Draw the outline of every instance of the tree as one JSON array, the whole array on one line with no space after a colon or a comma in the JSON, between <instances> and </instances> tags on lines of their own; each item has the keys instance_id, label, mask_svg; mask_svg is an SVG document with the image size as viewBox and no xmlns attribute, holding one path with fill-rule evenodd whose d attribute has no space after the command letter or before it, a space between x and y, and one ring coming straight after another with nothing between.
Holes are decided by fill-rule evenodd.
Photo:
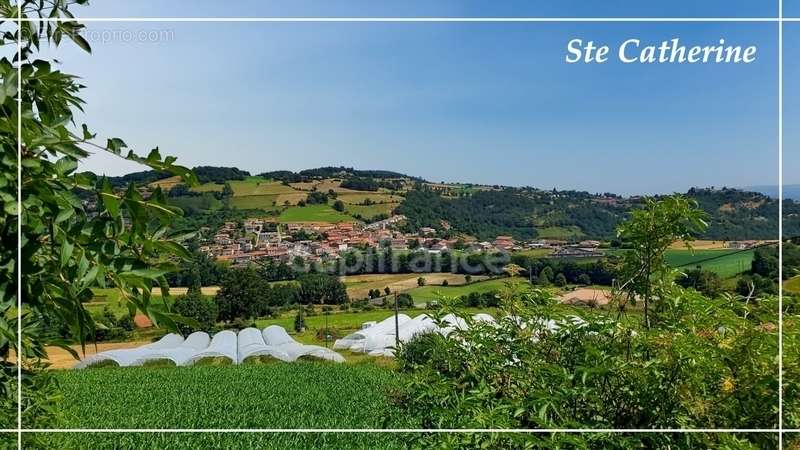
<instances>
[{"instance_id":1,"label":"tree","mask_svg":"<svg viewBox=\"0 0 800 450\"><path fill-rule=\"evenodd\" d=\"M592 283L591 279L589 275L585 273L583 273L578 276L577 280L579 284L585 285L589 285Z\"/></svg>"},{"instance_id":2,"label":"tree","mask_svg":"<svg viewBox=\"0 0 800 450\"><path fill-rule=\"evenodd\" d=\"M398 294L397 300L398 304L398 307L403 308L410 308L414 306L414 302L412 296L406 293L400 293L402 294Z\"/></svg>"},{"instance_id":3,"label":"tree","mask_svg":"<svg viewBox=\"0 0 800 450\"><path fill-rule=\"evenodd\" d=\"M225 198L230 198L234 196L234 191L231 186L230 183L226 182L225 183L222 190L222 197Z\"/></svg>"},{"instance_id":4,"label":"tree","mask_svg":"<svg viewBox=\"0 0 800 450\"><path fill-rule=\"evenodd\" d=\"M647 328L651 326L650 305L660 281L675 279L669 276L672 272L665 262L664 253L671 244L680 240L687 244L694 239L694 235L703 232L707 227L707 214L699 208L697 202L679 195L675 195L661 199L645 198L643 208L630 212L630 219L622 223L618 228L618 238L630 244L631 250L625 253L622 289L627 293L629 301L635 302L638 295L644 300L644 323Z\"/></svg>"},{"instance_id":5,"label":"tree","mask_svg":"<svg viewBox=\"0 0 800 450\"><path fill-rule=\"evenodd\" d=\"M300 303L307 304L324 304L328 305L341 304L347 302L348 298L345 285L340 281L338 277L324 273L308 273L298 277L299 284L298 297Z\"/></svg>"},{"instance_id":6,"label":"tree","mask_svg":"<svg viewBox=\"0 0 800 450\"><path fill-rule=\"evenodd\" d=\"M705 295L711 297L716 297L722 293L722 281L716 273L704 270L698 268L688 271L684 274L678 276L676 282L684 288L693 288Z\"/></svg>"},{"instance_id":7,"label":"tree","mask_svg":"<svg viewBox=\"0 0 800 450\"><path fill-rule=\"evenodd\" d=\"M419 287L425 286L426 282L426 280L424 277L420 277L417 279L417 283Z\"/></svg>"},{"instance_id":8,"label":"tree","mask_svg":"<svg viewBox=\"0 0 800 450\"><path fill-rule=\"evenodd\" d=\"M391 294L391 290L387 285L384 289L385 295L387 295L387 296Z\"/></svg>"},{"instance_id":9,"label":"tree","mask_svg":"<svg viewBox=\"0 0 800 450\"><path fill-rule=\"evenodd\" d=\"M209 332L216 324L218 316L218 309L217 304L212 298L204 297L199 290L189 292L185 295L177 298L174 304L175 313L176 312L184 317L194 320L197 324L192 324L180 325L179 329L185 335L197 331L202 331Z\"/></svg>"},{"instance_id":10,"label":"tree","mask_svg":"<svg viewBox=\"0 0 800 450\"><path fill-rule=\"evenodd\" d=\"M538 279L540 284L545 285L549 285L552 280L554 275L553 273L553 269L552 268L548 266L543 269L542 270L539 274Z\"/></svg>"},{"instance_id":11,"label":"tree","mask_svg":"<svg viewBox=\"0 0 800 450\"><path fill-rule=\"evenodd\" d=\"M450 286L449 285L449 283L447 279L446 279L442 281L441 285L444 287Z\"/></svg>"},{"instance_id":12,"label":"tree","mask_svg":"<svg viewBox=\"0 0 800 450\"><path fill-rule=\"evenodd\" d=\"M465 283L468 284L472 282L472 276L468 274L466 275L465 276Z\"/></svg>"},{"instance_id":13,"label":"tree","mask_svg":"<svg viewBox=\"0 0 800 450\"><path fill-rule=\"evenodd\" d=\"M15 18L21 9L23 17L59 17L68 19L45 26L35 21L21 21L18 30L5 32L0 41L5 47L20 45L22 51L14 61L0 58L0 77L5 88L0 103L2 114L0 141L4 157L1 162L0 199L4 213L0 219L1 244L0 257L0 302L5 320L0 321L0 425L10 429L16 422L16 392L11 381L16 378L16 365L8 361L11 352L21 355L25 424L31 427L47 426L56 386L41 369L46 345L59 345L78 355L66 345L75 341L82 346L96 334L95 322L82 304L93 297L92 287L111 287L117 289L130 312L139 310L159 326L176 329L177 315L149 300L154 286L168 286L164 275L176 270L175 262L189 256L169 226L182 211L169 205L163 191L156 187L145 200L134 184L114 189L107 178L77 172L78 164L93 151L105 152L181 178L190 187L198 182L189 169L174 164L175 158L163 157L157 147L144 157L129 149L123 140L114 136L103 141L84 124L78 125L74 110L82 107L82 79L52 68L49 61L34 58L42 41L55 47L69 39L87 52L91 47L79 33L84 26L69 18L71 2L16 2L13 6L6 0L0 2L0 15ZM43 327L48 322L64 324L67 340ZM22 291L21 324L9 309L17 303L17 287ZM17 347L17 325L26 331L22 349ZM96 200L96 209L88 212L80 198ZM22 204L17 204L16 187L21 184ZM16 261L17 244L21 247L22 260ZM17 179L17 167L21 163L22 179ZM17 270L21 270L21 286L17 285ZM16 159L18 144L21 150L21 162ZM17 218L21 214L22 229L17 228ZM18 81L18 69L25 75ZM17 242L18 231L23 239Z\"/></svg>"},{"instance_id":14,"label":"tree","mask_svg":"<svg viewBox=\"0 0 800 450\"><path fill-rule=\"evenodd\" d=\"M558 273L555 278L554 281L554 285L560 287L566 286L567 282L565 275L562 273Z\"/></svg>"},{"instance_id":15,"label":"tree","mask_svg":"<svg viewBox=\"0 0 800 450\"><path fill-rule=\"evenodd\" d=\"M250 319L258 316L259 308L264 302L264 297L269 290L269 286L260 275L256 269L249 267L240 269L233 269L227 272L216 295L215 299L219 313L219 319L225 321L231 321L235 319Z\"/></svg>"},{"instance_id":16,"label":"tree","mask_svg":"<svg viewBox=\"0 0 800 450\"><path fill-rule=\"evenodd\" d=\"M341 212L343 212L345 209L345 204L340 200L336 200L333 204L332 206L334 210Z\"/></svg>"}]
</instances>

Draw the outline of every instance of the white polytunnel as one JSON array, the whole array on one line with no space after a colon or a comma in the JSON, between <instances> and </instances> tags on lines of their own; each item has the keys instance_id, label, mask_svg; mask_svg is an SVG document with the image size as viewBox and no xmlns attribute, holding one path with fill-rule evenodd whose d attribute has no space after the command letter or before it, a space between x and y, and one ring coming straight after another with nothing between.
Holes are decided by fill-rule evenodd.
<instances>
[{"instance_id":1,"label":"white polytunnel","mask_svg":"<svg viewBox=\"0 0 800 450\"><path fill-rule=\"evenodd\" d=\"M407 342L416 335L428 332L437 331L438 328L433 320L427 314L422 314L400 325L398 335L399 341L403 343ZM396 344L395 334L392 328L389 334L385 334L378 336L368 336L364 351L374 356L389 356L393 354L393 349Z\"/></svg>"},{"instance_id":2,"label":"white polytunnel","mask_svg":"<svg viewBox=\"0 0 800 450\"><path fill-rule=\"evenodd\" d=\"M346 336L344 338L336 340L333 347L335 350L346 349L356 352L364 352L367 342L368 337L373 336L379 336L389 334L393 337L395 329L395 315L392 315L386 319L373 325ZM397 314L397 323L401 326L412 319L404 314Z\"/></svg>"},{"instance_id":3,"label":"white polytunnel","mask_svg":"<svg viewBox=\"0 0 800 450\"><path fill-rule=\"evenodd\" d=\"M185 365L190 365L204 358L227 358L235 365L238 361L237 336L235 332L228 330L224 330L214 335L209 346L205 349L192 355Z\"/></svg>"},{"instance_id":4,"label":"white polytunnel","mask_svg":"<svg viewBox=\"0 0 800 450\"><path fill-rule=\"evenodd\" d=\"M150 361L165 360L172 361L175 365L180 366L188 365L194 356L200 352L208 348L211 341L210 335L204 332L194 332L187 337L185 341L177 347L151 351L137 359L130 365L142 365Z\"/></svg>"},{"instance_id":5,"label":"white polytunnel","mask_svg":"<svg viewBox=\"0 0 800 450\"><path fill-rule=\"evenodd\" d=\"M447 325L446 326L438 330L441 334L446 336L451 332L456 329L462 330L466 330L468 326L465 320L461 317L457 316L453 314L447 314L442 318L442 322Z\"/></svg>"},{"instance_id":6,"label":"white polytunnel","mask_svg":"<svg viewBox=\"0 0 800 450\"><path fill-rule=\"evenodd\" d=\"M495 321L494 317L486 313L478 313L472 316L473 321L478 322L495 322Z\"/></svg>"},{"instance_id":7,"label":"white polytunnel","mask_svg":"<svg viewBox=\"0 0 800 450\"><path fill-rule=\"evenodd\" d=\"M268 346L274 347L288 355L290 361L294 361L300 358L313 358L326 360L336 362L344 362L345 358L333 351L324 347L313 345L306 345L298 343L288 334L284 328L276 325L272 325L265 328L262 332L264 343Z\"/></svg>"},{"instance_id":8,"label":"white polytunnel","mask_svg":"<svg viewBox=\"0 0 800 450\"><path fill-rule=\"evenodd\" d=\"M106 361L112 361L123 367L131 364L141 357L153 351L176 347L184 342L184 338L177 334L171 333L164 336L156 342L139 347L138 348L113 350L98 353L78 362L74 367L80 369L99 363Z\"/></svg>"},{"instance_id":9,"label":"white polytunnel","mask_svg":"<svg viewBox=\"0 0 800 450\"><path fill-rule=\"evenodd\" d=\"M275 358L282 361L291 361L288 354L274 346L270 346L266 345L260 330L251 327L240 331L238 335L238 363L243 363L248 357L263 356L267 356Z\"/></svg>"}]
</instances>

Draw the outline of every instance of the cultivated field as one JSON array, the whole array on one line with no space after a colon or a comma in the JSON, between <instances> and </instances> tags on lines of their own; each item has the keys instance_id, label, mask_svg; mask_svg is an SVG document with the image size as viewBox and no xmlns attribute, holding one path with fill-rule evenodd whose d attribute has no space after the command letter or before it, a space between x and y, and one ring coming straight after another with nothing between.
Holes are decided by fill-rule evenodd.
<instances>
[{"instance_id":1,"label":"cultivated field","mask_svg":"<svg viewBox=\"0 0 800 450\"><path fill-rule=\"evenodd\" d=\"M411 273L409 274L371 274L347 276L340 277L347 287L348 295L353 299L357 299L367 297L370 290L377 289L383 292L383 289L388 286L393 292L405 292L416 289L418 286L417 281L419 277L425 278L427 284L436 285L440 285L445 280L453 286L466 283L464 275L448 273ZM478 280L485 279L485 276L473 276L473 280Z\"/></svg>"},{"instance_id":2,"label":"cultivated field","mask_svg":"<svg viewBox=\"0 0 800 450\"><path fill-rule=\"evenodd\" d=\"M347 204L345 208L346 212L353 215L359 215L365 219L368 220L378 215L382 214L391 215L392 212L400 203L381 203L366 206L364 205L359 205Z\"/></svg>"},{"instance_id":3,"label":"cultivated field","mask_svg":"<svg viewBox=\"0 0 800 450\"><path fill-rule=\"evenodd\" d=\"M754 255L754 250L743 251L731 250L685 250L669 249L665 254L667 264L673 267L685 270L693 269L698 266L705 270L713 271L723 278L731 277L743 272L750 270L751 263Z\"/></svg>"},{"instance_id":4,"label":"cultivated field","mask_svg":"<svg viewBox=\"0 0 800 450\"><path fill-rule=\"evenodd\" d=\"M398 409L386 395L387 390L397 385L398 374L372 364L328 364L297 361L292 363L277 362L265 365L244 365L220 367L152 368L108 368L55 372L63 391L64 427L73 428L405 428L417 428L421 425ZM83 437L54 434L49 437L50 448L91 448L80 444ZM372 439L361 441L360 446L375 447ZM292 442L292 438L277 438L276 442Z\"/></svg>"},{"instance_id":5,"label":"cultivated field","mask_svg":"<svg viewBox=\"0 0 800 450\"><path fill-rule=\"evenodd\" d=\"M474 281L469 284L441 286L441 283L437 283L430 281L424 287L417 287L407 292L411 295L417 304L423 304L426 302L437 300L442 296L454 298L469 294L473 292L480 293L495 291L502 289L509 283L515 284L520 283L528 284L527 280L523 278L500 278L482 281Z\"/></svg>"},{"instance_id":6,"label":"cultivated field","mask_svg":"<svg viewBox=\"0 0 800 450\"><path fill-rule=\"evenodd\" d=\"M281 212L277 220L282 223L297 222L321 222L334 223L354 221L352 217L346 214L337 211L328 205L315 204L302 207L294 206L288 208Z\"/></svg>"}]
</instances>

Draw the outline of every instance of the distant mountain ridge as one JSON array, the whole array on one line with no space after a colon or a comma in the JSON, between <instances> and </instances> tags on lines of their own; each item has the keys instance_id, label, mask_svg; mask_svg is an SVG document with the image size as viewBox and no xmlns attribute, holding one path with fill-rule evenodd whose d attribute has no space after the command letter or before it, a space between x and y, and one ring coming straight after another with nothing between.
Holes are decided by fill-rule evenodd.
<instances>
[{"instance_id":1,"label":"distant mountain ridge","mask_svg":"<svg viewBox=\"0 0 800 450\"><path fill-rule=\"evenodd\" d=\"M747 191L759 192L772 198L778 198L778 185L757 185L755 186L749 186L743 187L740 189ZM790 199L800 201L800 184L785 184L783 187L783 195L785 199Z\"/></svg>"}]
</instances>

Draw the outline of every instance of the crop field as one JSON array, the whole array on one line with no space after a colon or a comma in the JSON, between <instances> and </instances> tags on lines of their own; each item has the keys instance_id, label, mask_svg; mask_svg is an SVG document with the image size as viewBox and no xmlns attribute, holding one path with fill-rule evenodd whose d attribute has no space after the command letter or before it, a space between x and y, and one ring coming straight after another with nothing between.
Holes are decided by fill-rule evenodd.
<instances>
[{"instance_id":1,"label":"crop field","mask_svg":"<svg viewBox=\"0 0 800 450\"><path fill-rule=\"evenodd\" d=\"M702 269L712 271L716 273L723 278L731 277L750 269L751 264L754 254L754 250L745 251L729 250L696 250L692 251L685 249L668 249L665 254L665 258L668 265L685 270L694 269L696 265L700 265Z\"/></svg>"},{"instance_id":2,"label":"crop field","mask_svg":"<svg viewBox=\"0 0 800 450\"><path fill-rule=\"evenodd\" d=\"M368 192L352 191L352 193L338 193L337 199L347 204L358 204L363 202L368 199L374 202L381 203L379 202L397 203L403 200L403 198L399 196L386 193L376 192Z\"/></svg>"},{"instance_id":3,"label":"crop field","mask_svg":"<svg viewBox=\"0 0 800 450\"><path fill-rule=\"evenodd\" d=\"M296 190L279 182L267 180L259 177L249 177L242 180L231 180L229 183L234 192L234 196L267 195L274 195L286 193L292 193ZM205 192L222 191L224 184L210 183L205 183L191 189L198 192Z\"/></svg>"},{"instance_id":4,"label":"crop field","mask_svg":"<svg viewBox=\"0 0 800 450\"><path fill-rule=\"evenodd\" d=\"M333 450L366 449L387 450L407 447L419 434L369 433L281 433L126 433L122 434L102 433L24 433L25 448L57 448L105 450L164 449L186 450L209 449L246 449L250 448L267 449L328 449Z\"/></svg>"},{"instance_id":5,"label":"crop field","mask_svg":"<svg viewBox=\"0 0 800 450\"><path fill-rule=\"evenodd\" d=\"M278 202L279 195L275 194L267 194L265 195L258 195L236 196L230 199L230 206L241 209L259 209L267 211L275 210L283 204Z\"/></svg>"},{"instance_id":6,"label":"crop field","mask_svg":"<svg viewBox=\"0 0 800 450\"><path fill-rule=\"evenodd\" d=\"M399 374L372 364L330 364L298 361L291 363L277 363L259 365L174 367L168 368L104 368L54 372L62 388L65 418L62 428L392 428L416 428L420 426L413 418L403 415L401 409L392 404L386 392L398 385ZM51 448L73 448L76 437L56 435Z\"/></svg>"},{"instance_id":7,"label":"crop field","mask_svg":"<svg viewBox=\"0 0 800 450\"><path fill-rule=\"evenodd\" d=\"M365 219L368 220L380 214L392 215L391 213L400 203L378 203L380 204L367 205L369 206L359 205L347 204L345 208L346 212L353 215L359 215Z\"/></svg>"},{"instance_id":8,"label":"crop field","mask_svg":"<svg viewBox=\"0 0 800 450\"><path fill-rule=\"evenodd\" d=\"M436 300L441 296L452 297L458 297L469 294L473 292L482 293L499 290L505 287L507 282L516 283L522 283L527 284L527 280L523 278L501 278L475 282L469 284L456 286L444 286L431 284L413 289L406 292L414 298L415 303L424 303L429 301Z\"/></svg>"},{"instance_id":9,"label":"crop field","mask_svg":"<svg viewBox=\"0 0 800 450\"><path fill-rule=\"evenodd\" d=\"M288 208L281 212L278 221L283 223L292 222L323 222L336 223L341 222L354 221L354 219L348 215L337 211L328 205L315 204L302 207L294 206Z\"/></svg>"},{"instance_id":10,"label":"crop field","mask_svg":"<svg viewBox=\"0 0 800 450\"><path fill-rule=\"evenodd\" d=\"M440 284L446 280L450 285L465 284L465 280L464 275L448 273L412 273L408 274L373 274L346 276L341 278L347 287L348 295L353 299L366 298L368 295L369 290L377 289L382 291L387 286L394 292L405 292L417 288L417 279L421 277L425 278L427 283L432 284ZM473 280L479 280L485 278L484 276L474 276Z\"/></svg>"}]
</instances>

